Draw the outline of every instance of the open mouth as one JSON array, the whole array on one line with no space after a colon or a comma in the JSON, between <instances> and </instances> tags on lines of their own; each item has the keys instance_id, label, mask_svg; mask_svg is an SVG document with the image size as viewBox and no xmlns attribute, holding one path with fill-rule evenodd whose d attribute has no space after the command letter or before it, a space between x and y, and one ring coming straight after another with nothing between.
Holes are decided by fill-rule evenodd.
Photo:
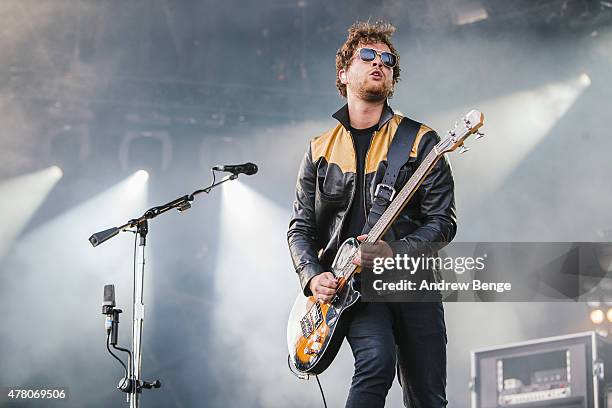
<instances>
[{"instance_id":1,"label":"open mouth","mask_svg":"<svg viewBox=\"0 0 612 408\"><path fill-rule=\"evenodd\" d=\"M370 73L370 77L371 76L375 78L382 78L383 76L381 72L379 71L373 71L375 72Z\"/></svg>"}]
</instances>

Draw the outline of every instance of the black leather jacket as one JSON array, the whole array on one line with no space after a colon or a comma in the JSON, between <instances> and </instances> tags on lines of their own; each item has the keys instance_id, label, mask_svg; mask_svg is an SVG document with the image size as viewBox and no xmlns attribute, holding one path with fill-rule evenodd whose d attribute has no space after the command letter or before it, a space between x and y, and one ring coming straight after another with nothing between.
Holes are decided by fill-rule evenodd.
<instances>
[{"instance_id":1,"label":"black leather jacket","mask_svg":"<svg viewBox=\"0 0 612 408\"><path fill-rule=\"evenodd\" d=\"M287 236L291 257L305 295L311 295L308 283L315 275L330 270L331 264L340 245L339 238L341 234L345 217L354 197L356 174L356 157L349 124L348 109L346 105L332 116L340 122L337 126L312 140L300 166L292 215ZM456 231L456 218L454 198L454 184L450 166L447 159L443 157L438 162L383 238L396 253L409 253L418 245L420 250L432 243L431 253L435 252L454 238ZM375 189L385 174L387 151L402 117L394 112L386 104L366 157L364 181L369 194L365 194L366 211L370 210ZM395 187L398 192L430 150L440 141L439 135L423 124L418 133L407 163L400 171Z\"/></svg>"}]
</instances>

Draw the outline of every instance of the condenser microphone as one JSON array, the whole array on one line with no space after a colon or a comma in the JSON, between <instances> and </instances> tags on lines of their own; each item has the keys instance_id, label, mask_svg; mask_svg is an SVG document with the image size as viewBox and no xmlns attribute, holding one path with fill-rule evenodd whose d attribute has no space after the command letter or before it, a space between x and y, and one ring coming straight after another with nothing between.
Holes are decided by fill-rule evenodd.
<instances>
[{"instance_id":1,"label":"condenser microphone","mask_svg":"<svg viewBox=\"0 0 612 408\"><path fill-rule=\"evenodd\" d=\"M234 174L239 174L252 175L257 173L258 169L257 165L251 162L237 165L217 165L212 168L213 170L233 173Z\"/></svg>"},{"instance_id":2,"label":"condenser microphone","mask_svg":"<svg viewBox=\"0 0 612 408\"><path fill-rule=\"evenodd\" d=\"M107 314L112 311L112 309L116 306L115 299L115 288L113 284L108 284L104 286L104 290L102 310L102 314Z\"/></svg>"},{"instance_id":3,"label":"condenser microphone","mask_svg":"<svg viewBox=\"0 0 612 408\"><path fill-rule=\"evenodd\" d=\"M104 292L102 310L102 314L106 314L105 322L105 326L107 333L111 336L110 343L114 345L118 344L117 343L118 329L118 315L121 311L119 309L115 309L116 304L115 301L115 288L113 284L109 284L104 286Z\"/></svg>"}]
</instances>

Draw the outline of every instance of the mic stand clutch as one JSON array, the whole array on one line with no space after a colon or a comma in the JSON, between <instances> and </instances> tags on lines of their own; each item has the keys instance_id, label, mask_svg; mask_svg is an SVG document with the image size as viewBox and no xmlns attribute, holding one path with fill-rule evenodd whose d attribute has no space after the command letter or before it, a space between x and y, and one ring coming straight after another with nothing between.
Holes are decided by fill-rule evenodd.
<instances>
[{"instance_id":1,"label":"mic stand clutch","mask_svg":"<svg viewBox=\"0 0 612 408\"><path fill-rule=\"evenodd\" d=\"M145 314L145 309L143 301L143 294L145 263L145 256L146 238L148 231L148 221L174 208L181 212L190 208L195 195L202 193L208 193L215 187L228 181L238 179L238 174L232 174L225 177L218 182L215 182L215 174L213 170L213 180L210 186L193 192L189 195L185 195L163 205L151 208L138 218L130 220L121 226L112 228L93 234L89 239L90 243L95 247L115 236L122 231L133 231L132 228L136 228L139 239L137 262L138 269L135 274L134 287L132 346L133 352L129 366L128 379L121 382L118 388L128 394L130 408L139 408L139 395L143 389L159 388L162 384L157 380L150 382L141 380L142 333ZM113 338L116 344L116 329ZM116 316L118 324L118 312Z\"/></svg>"}]
</instances>

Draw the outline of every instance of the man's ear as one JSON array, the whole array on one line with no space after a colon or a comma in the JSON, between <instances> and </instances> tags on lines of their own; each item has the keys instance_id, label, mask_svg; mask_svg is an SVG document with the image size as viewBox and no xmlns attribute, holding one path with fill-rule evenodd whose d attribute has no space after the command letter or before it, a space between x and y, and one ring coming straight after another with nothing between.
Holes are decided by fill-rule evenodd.
<instances>
[{"instance_id":1,"label":"man's ear","mask_svg":"<svg viewBox=\"0 0 612 408\"><path fill-rule=\"evenodd\" d=\"M346 85L348 81L347 82L347 77L346 70L342 69L340 71L339 69L338 75L341 82L341 83Z\"/></svg>"}]
</instances>

